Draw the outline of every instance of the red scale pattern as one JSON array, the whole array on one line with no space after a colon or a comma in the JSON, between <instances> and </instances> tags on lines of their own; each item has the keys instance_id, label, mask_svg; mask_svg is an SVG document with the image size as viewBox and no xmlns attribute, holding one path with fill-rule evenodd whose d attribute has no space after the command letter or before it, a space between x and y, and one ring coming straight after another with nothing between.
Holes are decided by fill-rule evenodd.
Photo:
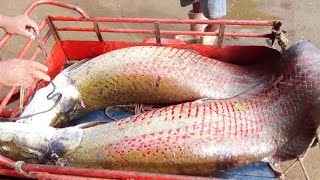
<instances>
[{"instance_id":1,"label":"red scale pattern","mask_svg":"<svg viewBox=\"0 0 320 180\"><path fill-rule=\"evenodd\" d=\"M166 107L137 115L116 122L89 128L83 131L88 134L82 142L92 142L94 137L101 135L99 143L93 145L92 149L98 147L102 149L105 157L102 161L105 168L125 169L157 172L187 174L206 174L214 171L232 168L259 161L265 157L271 156L275 158L284 159L295 157L303 152L308 146L315 134L316 129L320 123L318 115L320 114L318 109L320 93L319 70L313 67L320 65L320 50L308 42L303 42L293 47L282 55L281 66L278 70L279 75L283 75L282 80L257 94L250 92L239 95L233 98L216 100L199 100ZM78 159L71 156L69 161L76 164ZM242 109L236 108L237 103L248 108ZM109 133L102 133L107 129Z\"/></svg>"}]
</instances>

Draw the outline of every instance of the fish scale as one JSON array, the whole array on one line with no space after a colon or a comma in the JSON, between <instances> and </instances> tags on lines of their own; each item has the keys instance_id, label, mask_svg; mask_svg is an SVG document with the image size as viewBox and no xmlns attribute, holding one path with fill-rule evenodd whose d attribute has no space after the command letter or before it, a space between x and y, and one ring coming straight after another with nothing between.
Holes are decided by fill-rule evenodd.
<instances>
[{"instance_id":1,"label":"fish scale","mask_svg":"<svg viewBox=\"0 0 320 180\"><path fill-rule=\"evenodd\" d=\"M221 170L244 166L249 163L257 162L266 157L271 157L281 160L293 158L303 153L315 135L316 128L319 124L318 110L319 104L319 94L320 86L319 82L314 80L320 75L316 72L309 72L307 67L320 65L320 50L307 43L301 43L284 54L282 60L283 64L282 71L285 76L276 88L274 86L254 97L239 96L234 98L221 100L200 100L171 106L130 117L119 121L89 128L83 130L84 134L81 144L91 144L85 148L79 147L70 155L64 157L70 166L129 170L181 174L202 175ZM243 111L234 108L239 103L249 108ZM302 51L305 55L303 61L296 58ZM93 161L96 154L102 156L101 160ZM294 84L295 78L300 79L302 83ZM287 67L285 61L295 62ZM100 138L93 143L94 139L99 133Z\"/></svg>"},{"instance_id":2,"label":"fish scale","mask_svg":"<svg viewBox=\"0 0 320 180\"><path fill-rule=\"evenodd\" d=\"M247 80L246 85L235 81L234 85L239 89L230 90L229 85L222 87L218 87L218 83L214 82L221 77L219 74L223 74L224 69L219 67L221 62L217 63L213 66L211 61L202 59L200 55L195 55L195 53L182 50L186 55L185 59L179 59L179 57L169 57L172 59L167 59L166 56L163 56L164 52L173 50L171 48L143 48L138 47L134 48L128 48L134 52L128 51L124 53L128 55L126 56L117 55L117 52L110 52L116 54L109 56L125 58L126 63L122 60L117 60L115 59L111 62L116 64L107 66L114 67L120 72L125 69L127 74L127 81L135 84L137 88L136 92L128 92L128 94L139 94L138 90L143 89L142 93L148 90L154 92L151 94L156 94L157 90L153 88L155 83L145 79L148 75L151 77L151 81L156 79L156 76L160 76L165 83L160 83L160 87L163 86L163 94L158 94L161 96L161 100L157 99L156 103L170 99L170 95L175 94L179 97L185 96L187 101L206 97L211 98L228 98L236 95L248 89L248 82L252 83L251 87L262 83L266 78L266 76L259 76L253 73L251 74L252 78L246 78ZM75 80L80 93L82 91L81 84L91 78L99 73L99 76L110 75L96 70L95 66L90 66L91 71L89 69L89 75L83 78L83 80ZM91 104L104 104L104 106L109 104L113 105L112 98L117 96L117 94L108 94L103 98L95 97L100 102L94 102ZM232 74L236 71L228 71L224 73L230 75L222 77L229 80L234 79L232 76L238 76L238 74ZM82 79L80 74L82 71L81 66L70 78L76 77L78 79ZM137 48L140 55L140 53L147 50L148 54L145 59L135 54ZM154 97L148 97L145 104L151 104ZM86 91L94 92L98 89L88 88L82 88ZM121 98L128 102L129 98L121 96ZM112 92L109 89L113 88L113 85L107 86L110 88L105 91ZM140 98L144 98L145 94L143 93L137 97ZM100 101L104 99L109 100L105 104ZM182 71L180 70L181 66L187 67ZM151 67L155 67L155 63L159 65L157 69ZM171 70L176 68L177 72L170 72ZM209 78L213 80L210 82L204 80ZM109 58L101 56L100 60ZM249 67L244 69L252 69L255 67ZM153 85L152 87L145 86L150 84ZM178 103L182 101L170 102L173 103ZM217 66L217 71L211 71L216 68ZM169 90L175 91L177 92L170 92ZM118 53L122 54L122 50ZM135 99L134 102L138 102ZM107 69L104 71L108 72ZM201 63L196 62L201 61ZM227 64L233 66L235 65Z\"/></svg>"},{"instance_id":3,"label":"fish scale","mask_svg":"<svg viewBox=\"0 0 320 180\"><path fill-rule=\"evenodd\" d=\"M253 65L241 66L223 62L203 56L189 50L166 47L141 46L137 47L131 47L117 50L104 54L77 66L73 66L65 70L52 81L56 84L65 84L56 88L53 92L62 94L62 99L58 106L49 112L37 115L30 118L20 120L20 122L31 123L37 125L50 125L56 127L63 127L71 120L79 118L88 113L97 110L103 109L110 106L138 103L150 105L171 105L195 100L203 98L220 99L231 98L260 85L265 83L272 78L275 70L274 65L276 60L265 61L261 63ZM50 108L45 97L52 89L52 85L48 85L48 87L41 89L42 93L38 92L32 102L25 109L21 116L29 115L35 112L44 111ZM67 88L72 89L76 92L69 93L65 93ZM38 105L43 103L43 107Z\"/></svg>"},{"instance_id":4,"label":"fish scale","mask_svg":"<svg viewBox=\"0 0 320 180\"><path fill-rule=\"evenodd\" d=\"M296 44L283 53L277 73L282 79L276 84L269 84L269 88L264 88L243 93L233 98L210 100L206 99L187 102L169 106L133 116L118 121L95 126L75 127L57 129L47 126L35 129L33 124L22 124L18 126L14 123L0 123L0 153L16 160L23 160L27 162L39 162L49 164L53 163L58 165L89 168L101 168L177 174L202 175L243 166L251 163L258 162L267 157L272 157L278 160L285 160L295 158L306 150L311 142L320 123L319 113L320 95L319 68L312 68L320 65L320 49L309 42L304 41ZM28 156L28 150L32 151L32 155ZM247 108L240 109L238 104Z\"/></svg>"}]
</instances>

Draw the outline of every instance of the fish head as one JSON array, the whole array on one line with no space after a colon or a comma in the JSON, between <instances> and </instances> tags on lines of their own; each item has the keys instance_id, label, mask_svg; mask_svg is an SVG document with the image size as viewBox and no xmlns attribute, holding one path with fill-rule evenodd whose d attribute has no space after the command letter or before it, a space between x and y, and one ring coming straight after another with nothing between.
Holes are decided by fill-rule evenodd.
<instances>
[{"instance_id":1,"label":"fish head","mask_svg":"<svg viewBox=\"0 0 320 180\"><path fill-rule=\"evenodd\" d=\"M8 122L3 122L5 123L0 123L0 155L2 155L16 161L23 161L29 163L35 163L59 165L65 165L66 161L63 160L71 154L77 149L79 148L83 137L83 130L77 127L73 127L58 129L52 127L46 126L48 127L35 128L33 124L24 124Z\"/></svg>"},{"instance_id":2,"label":"fish head","mask_svg":"<svg viewBox=\"0 0 320 180\"><path fill-rule=\"evenodd\" d=\"M31 163L41 163L42 158L47 152L50 141L55 137L56 131L54 128L50 127L35 128L30 124L21 124L9 122L5 122L0 124L0 154L13 160L18 161L23 161Z\"/></svg>"},{"instance_id":3,"label":"fish head","mask_svg":"<svg viewBox=\"0 0 320 180\"><path fill-rule=\"evenodd\" d=\"M26 106L20 117L20 119L16 122L22 123L33 124L36 126L45 126L62 127L65 125L61 125L68 123L69 117L68 113L72 112L72 111L78 103L83 104L82 101L80 103L80 94L76 88L69 81L67 77L63 74L59 74L48 86L38 90L33 97Z\"/></svg>"}]
</instances>

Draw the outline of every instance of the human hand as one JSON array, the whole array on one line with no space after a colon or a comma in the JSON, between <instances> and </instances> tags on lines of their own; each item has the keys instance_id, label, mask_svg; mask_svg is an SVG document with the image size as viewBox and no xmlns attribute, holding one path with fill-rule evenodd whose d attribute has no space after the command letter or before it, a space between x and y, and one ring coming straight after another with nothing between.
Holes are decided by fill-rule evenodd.
<instances>
[{"instance_id":1,"label":"human hand","mask_svg":"<svg viewBox=\"0 0 320 180\"><path fill-rule=\"evenodd\" d=\"M44 65L38 62L26 60L18 59L10 59L12 60L8 60L0 62L0 83L1 83L8 86L21 86L25 88L28 88L33 82L35 78L40 79L47 81L50 81L50 77L45 73L43 73L48 71L48 68Z\"/></svg>"},{"instance_id":2,"label":"human hand","mask_svg":"<svg viewBox=\"0 0 320 180\"><path fill-rule=\"evenodd\" d=\"M35 38L34 33L37 34L39 34L39 29L37 24L26 15L20 15L12 17L6 16L1 16L1 26L6 32L10 34L14 34L21 35L28 38L33 39Z\"/></svg>"}]
</instances>

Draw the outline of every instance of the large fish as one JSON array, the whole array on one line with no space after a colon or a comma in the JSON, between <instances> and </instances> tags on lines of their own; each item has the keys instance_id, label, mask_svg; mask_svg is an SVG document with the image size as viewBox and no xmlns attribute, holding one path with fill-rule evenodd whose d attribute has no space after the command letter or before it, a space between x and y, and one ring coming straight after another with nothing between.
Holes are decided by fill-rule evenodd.
<instances>
[{"instance_id":1,"label":"large fish","mask_svg":"<svg viewBox=\"0 0 320 180\"><path fill-rule=\"evenodd\" d=\"M50 125L56 127L64 127L73 119L78 118L85 114L99 109L103 109L110 106L137 103L152 105L171 105L203 98L220 99L231 98L262 84L273 78L275 63L279 60L277 59L254 65L246 66L239 66L219 61L202 56L192 51L167 47L159 47L148 46L144 47L132 47L113 51L97 57L85 63L81 62L74 65L60 73L52 82L56 85L55 90L52 84L38 91L29 105L28 104L20 117L31 115L48 110L53 106L61 94L61 99L58 103L51 111L20 120L20 122L31 123L37 125ZM47 96L52 92L53 97L48 99Z\"/></svg>"},{"instance_id":2,"label":"large fish","mask_svg":"<svg viewBox=\"0 0 320 180\"><path fill-rule=\"evenodd\" d=\"M268 156L281 160L293 158L303 153L313 138L316 130L320 123L319 115L320 95L320 49L309 42L301 42L286 50L281 59L281 66L277 71L281 81L256 95L254 90L234 98L222 100L199 100L166 107L137 115L115 122L89 127L71 127L57 130L51 127L36 129L31 124L0 123L0 153L15 160L22 160L28 162L54 164L66 166L131 170L177 174L204 175L217 171L238 167L251 163L260 161Z\"/></svg>"}]
</instances>

